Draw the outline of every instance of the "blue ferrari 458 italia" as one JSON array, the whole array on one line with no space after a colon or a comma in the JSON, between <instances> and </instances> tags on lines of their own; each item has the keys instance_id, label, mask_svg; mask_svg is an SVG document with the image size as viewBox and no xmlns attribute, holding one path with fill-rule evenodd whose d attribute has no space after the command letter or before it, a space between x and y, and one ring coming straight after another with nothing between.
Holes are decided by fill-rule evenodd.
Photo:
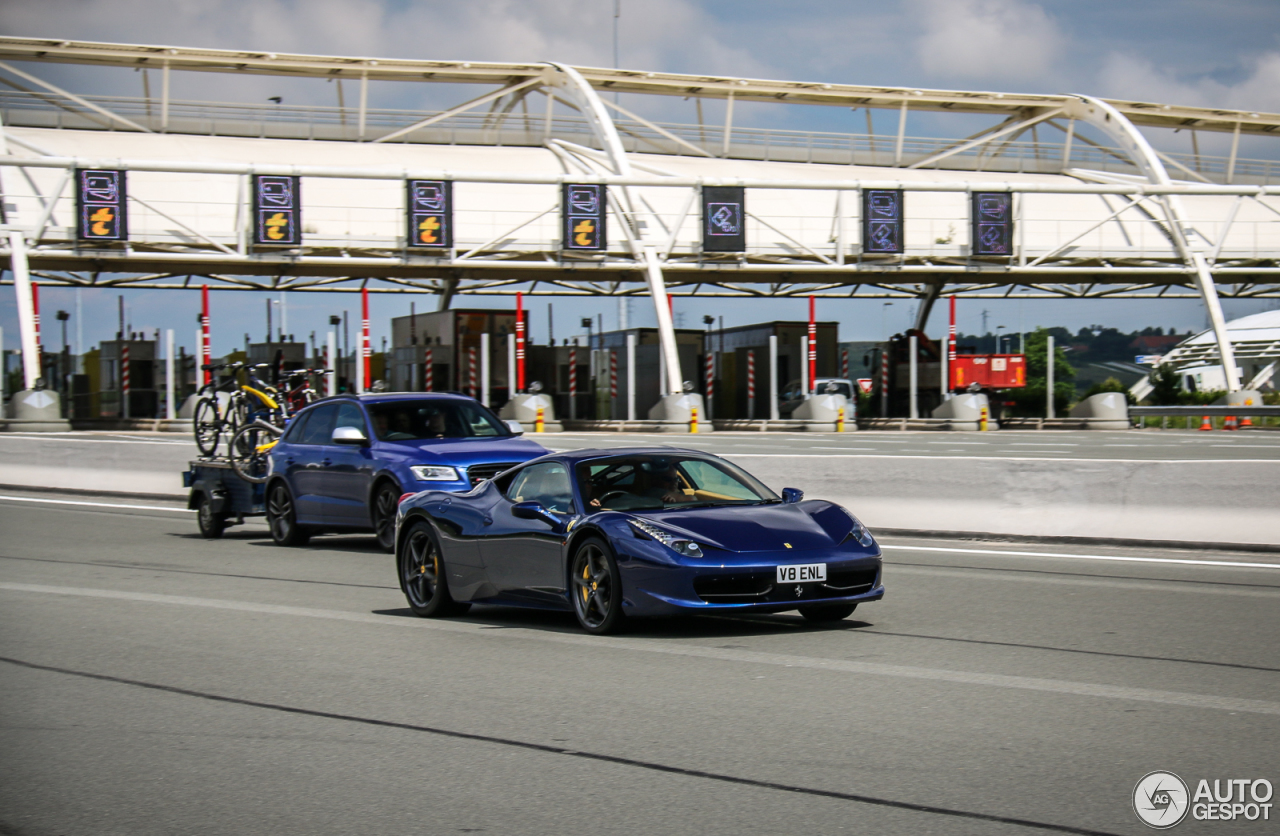
<instances>
[{"instance_id":1,"label":"blue ferrari 458 italia","mask_svg":"<svg viewBox=\"0 0 1280 836\"><path fill-rule=\"evenodd\" d=\"M422 617L458 615L474 603L569 609L588 633L617 631L628 617L711 612L776 612L796 610L811 621L835 621L849 616L858 604L883 598L880 548L870 533L852 513L832 502L804 499L800 491L787 487L780 496L738 466L707 452L666 448L614 448L553 453L524 463L459 494L429 489L402 500L397 511L396 548L399 582L411 609Z\"/></svg>"}]
</instances>

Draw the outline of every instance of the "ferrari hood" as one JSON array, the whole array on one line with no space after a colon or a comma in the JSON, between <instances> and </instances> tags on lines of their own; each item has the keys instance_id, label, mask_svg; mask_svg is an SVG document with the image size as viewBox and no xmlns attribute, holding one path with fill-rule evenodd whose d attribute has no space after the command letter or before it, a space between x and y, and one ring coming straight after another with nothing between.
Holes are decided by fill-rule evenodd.
<instances>
[{"instance_id":1,"label":"ferrari hood","mask_svg":"<svg viewBox=\"0 0 1280 836\"><path fill-rule=\"evenodd\" d=\"M820 504L818 508L789 504L706 507L645 512L633 514L669 531L709 546L735 552L799 550L829 548L841 542L852 528L852 522L842 510L828 503L805 503L805 506Z\"/></svg>"}]
</instances>

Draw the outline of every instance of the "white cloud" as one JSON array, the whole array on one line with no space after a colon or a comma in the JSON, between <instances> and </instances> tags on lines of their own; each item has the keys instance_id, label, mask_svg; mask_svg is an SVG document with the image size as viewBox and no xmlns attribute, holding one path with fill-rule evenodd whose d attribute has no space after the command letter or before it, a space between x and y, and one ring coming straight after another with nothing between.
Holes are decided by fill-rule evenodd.
<instances>
[{"instance_id":1,"label":"white cloud","mask_svg":"<svg viewBox=\"0 0 1280 836\"><path fill-rule=\"evenodd\" d=\"M916 53L923 70L944 79L949 77L1000 81L1015 87L1022 79L1038 79L1048 72L1062 51L1064 38L1053 18L1040 5L1013 0L918 0L913 4L922 33L916 41Z\"/></svg>"},{"instance_id":2,"label":"white cloud","mask_svg":"<svg viewBox=\"0 0 1280 836\"><path fill-rule=\"evenodd\" d=\"M0 32L18 35L323 54L504 61L555 61L611 67L613 3L606 0L473 0L463 3L430 0L354 3L347 0L50 0L7 4L0 8ZM621 39L623 64L632 67L742 73L761 66L748 50L722 42L712 19L692 0L649 0L624 4Z\"/></svg>"},{"instance_id":3,"label":"white cloud","mask_svg":"<svg viewBox=\"0 0 1280 836\"><path fill-rule=\"evenodd\" d=\"M1203 76L1186 80L1178 78L1172 69L1158 66L1148 60L1124 54L1110 54L1100 67L1097 84L1102 95L1166 103L1274 112L1280 111L1280 53L1270 51L1255 59L1250 73L1238 83L1228 84Z\"/></svg>"}]
</instances>

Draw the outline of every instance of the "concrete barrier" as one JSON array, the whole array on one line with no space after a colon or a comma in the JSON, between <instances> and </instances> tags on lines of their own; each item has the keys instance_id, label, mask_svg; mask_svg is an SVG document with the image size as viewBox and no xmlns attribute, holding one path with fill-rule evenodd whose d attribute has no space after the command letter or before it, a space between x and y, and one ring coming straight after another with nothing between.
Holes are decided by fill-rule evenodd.
<instances>
[{"instance_id":1,"label":"concrete barrier","mask_svg":"<svg viewBox=\"0 0 1280 836\"><path fill-rule=\"evenodd\" d=\"M1092 460L1058 461L896 456L782 456L727 455L777 491L785 486L803 489L807 497L831 499L851 509L871 528L1004 534L1031 537L1069 537L1280 545L1280 462L1238 461L1142 461Z\"/></svg>"}]
</instances>

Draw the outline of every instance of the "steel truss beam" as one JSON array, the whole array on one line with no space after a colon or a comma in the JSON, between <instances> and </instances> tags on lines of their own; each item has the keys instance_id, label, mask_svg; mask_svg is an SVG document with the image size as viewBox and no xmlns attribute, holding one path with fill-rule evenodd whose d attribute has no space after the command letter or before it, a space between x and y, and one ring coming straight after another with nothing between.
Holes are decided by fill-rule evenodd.
<instances>
[{"instance_id":1,"label":"steel truss beam","mask_svg":"<svg viewBox=\"0 0 1280 836\"><path fill-rule=\"evenodd\" d=\"M544 75L545 64L396 59L352 56L328 56L0 36L0 60L78 64L304 78L456 83L505 84ZM1060 107L1075 97L1062 95L1041 95L787 81L604 68L574 67L585 83L597 91L852 108L876 108L900 111L905 102L913 112L994 113L1003 117L1034 109ZM1201 131L1273 135L1280 130L1280 114L1174 105L1113 98L1107 102L1133 124L1173 129L1191 127Z\"/></svg>"}]
</instances>

